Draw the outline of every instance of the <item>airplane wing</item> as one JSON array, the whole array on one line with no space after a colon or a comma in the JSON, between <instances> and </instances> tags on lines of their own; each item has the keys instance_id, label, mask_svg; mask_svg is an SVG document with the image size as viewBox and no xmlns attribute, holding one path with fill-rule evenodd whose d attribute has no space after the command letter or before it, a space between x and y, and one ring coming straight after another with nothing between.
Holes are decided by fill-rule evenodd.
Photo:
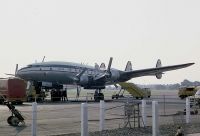
<instances>
[{"instance_id":1,"label":"airplane wing","mask_svg":"<svg viewBox=\"0 0 200 136\"><path fill-rule=\"evenodd\" d=\"M184 64L176 65L168 66L153 68L143 69L139 70L129 71L122 72L120 76L121 76L121 81L125 81L128 80L132 78L144 76L150 76L158 74L163 74L163 72L174 70L184 68L192 65L195 63L188 63Z\"/></svg>"}]
</instances>

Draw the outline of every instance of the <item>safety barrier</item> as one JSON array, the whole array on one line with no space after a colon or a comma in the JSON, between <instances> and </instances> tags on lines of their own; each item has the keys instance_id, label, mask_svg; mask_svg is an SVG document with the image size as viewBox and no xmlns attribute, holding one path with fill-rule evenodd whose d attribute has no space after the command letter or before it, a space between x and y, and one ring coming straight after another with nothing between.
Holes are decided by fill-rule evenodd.
<instances>
[{"instance_id":1,"label":"safety barrier","mask_svg":"<svg viewBox=\"0 0 200 136\"><path fill-rule=\"evenodd\" d=\"M200 130L196 124L200 124L200 114L198 113L196 114L188 98L186 101L180 100L180 101L173 97L169 96L165 96L166 100L158 98L152 103L152 99L138 100L131 98L106 102L94 103L89 103L85 102L86 105L84 106L80 104L68 103L45 103L37 104L33 103L33 107L28 103L21 106L15 106L22 114L25 118L26 126L13 127L8 125L6 119L10 114L8 110L5 106L0 106L0 130L1 128L0 135L8 135L8 134L20 136L33 135L33 136L40 135L40 136L47 135L54 135L75 133L84 134L83 136L94 134L115 133L111 130L118 129L115 131L116 135L123 133L120 130L126 130L124 133L132 131L135 133L151 135L162 135L169 131L169 134L174 135L179 125L183 128L185 134ZM87 109L83 110L83 107L87 107ZM129 130L130 127L135 129ZM194 125L194 128L189 127ZM200 113L199 109L196 110ZM85 115L85 111L88 113ZM87 129L86 127L85 123L87 124Z\"/></svg>"}]
</instances>

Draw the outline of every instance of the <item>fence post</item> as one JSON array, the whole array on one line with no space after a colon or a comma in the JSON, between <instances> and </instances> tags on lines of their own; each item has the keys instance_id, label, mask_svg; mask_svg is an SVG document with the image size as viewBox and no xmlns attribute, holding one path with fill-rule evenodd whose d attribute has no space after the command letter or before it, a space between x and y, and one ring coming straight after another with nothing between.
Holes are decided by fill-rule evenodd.
<instances>
[{"instance_id":1,"label":"fence post","mask_svg":"<svg viewBox=\"0 0 200 136\"><path fill-rule=\"evenodd\" d=\"M105 103L102 99L100 102L100 112L99 117L100 123L99 121L100 125L99 123L100 127L99 125L99 131L105 130L104 129L105 115Z\"/></svg>"},{"instance_id":2,"label":"fence post","mask_svg":"<svg viewBox=\"0 0 200 136\"><path fill-rule=\"evenodd\" d=\"M186 123L190 123L190 98L188 96L186 99Z\"/></svg>"},{"instance_id":3,"label":"fence post","mask_svg":"<svg viewBox=\"0 0 200 136\"><path fill-rule=\"evenodd\" d=\"M81 136L88 136L88 107L87 103L82 103L81 106Z\"/></svg>"},{"instance_id":4,"label":"fence post","mask_svg":"<svg viewBox=\"0 0 200 136\"><path fill-rule=\"evenodd\" d=\"M147 120L146 107L146 100L142 100L142 117L144 125L145 127L147 124Z\"/></svg>"},{"instance_id":5,"label":"fence post","mask_svg":"<svg viewBox=\"0 0 200 136\"><path fill-rule=\"evenodd\" d=\"M159 117L158 110L158 102L157 101L153 101L152 104L152 128L153 136L159 136L159 126L158 115Z\"/></svg>"},{"instance_id":6,"label":"fence post","mask_svg":"<svg viewBox=\"0 0 200 136\"><path fill-rule=\"evenodd\" d=\"M32 104L32 136L37 136L37 104L38 103L34 102Z\"/></svg>"}]
</instances>

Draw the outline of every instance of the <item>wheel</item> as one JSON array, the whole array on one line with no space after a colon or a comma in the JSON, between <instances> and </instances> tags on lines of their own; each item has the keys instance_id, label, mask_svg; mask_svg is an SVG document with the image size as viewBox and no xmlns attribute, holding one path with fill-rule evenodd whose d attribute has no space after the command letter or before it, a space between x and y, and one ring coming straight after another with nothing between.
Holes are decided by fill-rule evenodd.
<instances>
[{"instance_id":1,"label":"wheel","mask_svg":"<svg viewBox=\"0 0 200 136\"><path fill-rule=\"evenodd\" d=\"M10 126L11 124L11 118L13 118L13 116L9 116L7 120L7 122Z\"/></svg>"},{"instance_id":2,"label":"wheel","mask_svg":"<svg viewBox=\"0 0 200 136\"><path fill-rule=\"evenodd\" d=\"M104 100L104 94L103 93L99 93L98 97L99 95L99 100Z\"/></svg>"},{"instance_id":3,"label":"wheel","mask_svg":"<svg viewBox=\"0 0 200 136\"><path fill-rule=\"evenodd\" d=\"M95 102L99 102L100 101L99 97L96 97L94 98Z\"/></svg>"},{"instance_id":4,"label":"wheel","mask_svg":"<svg viewBox=\"0 0 200 136\"><path fill-rule=\"evenodd\" d=\"M182 95L179 96L181 97L179 98L184 99L184 96Z\"/></svg>"},{"instance_id":5,"label":"wheel","mask_svg":"<svg viewBox=\"0 0 200 136\"><path fill-rule=\"evenodd\" d=\"M195 115L198 114L198 110L195 110Z\"/></svg>"},{"instance_id":6,"label":"wheel","mask_svg":"<svg viewBox=\"0 0 200 136\"><path fill-rule=\"evenodd\" d=\"M98 102L98 96L95 92L94 97L95 102Z\"/></svg>"},{"instance_id":7,"label":"wheel","mask_svg":"<svg viewBox=\"0 0 200 136\"><path fill-rule=\"evenodd\" d=\"M11 119L11 125L14 126L18 126L19 122L19 119L17 117L13 116Z\"/></svg>"}]
</instances>

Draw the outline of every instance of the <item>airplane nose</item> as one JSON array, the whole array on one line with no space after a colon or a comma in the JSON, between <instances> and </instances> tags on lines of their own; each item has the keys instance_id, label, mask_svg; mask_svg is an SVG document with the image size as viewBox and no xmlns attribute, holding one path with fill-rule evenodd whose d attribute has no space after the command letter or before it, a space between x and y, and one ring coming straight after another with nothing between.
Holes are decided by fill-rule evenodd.
<instances>
[{"instance_id":1,"label":"airplane nose","mask_svg":"<svg viewBox=\"0 0 200 136\"><path fill-rule=\"evenodd\" d=\"M17 70L15 76L17 77L21 77L21 73L18 69L18 72Z\"/></svg>"},{"instance_id":2,"label":"airplane nose","mask_svg":"<svg viewBox=\"0 0 200 136\"><path fill-rule=\"evenodd\" d=\"M16 72L15 76L23 79L24 77L24 75L22 71L20 70L16 71Z\"/></svg>"}]
</instances>

